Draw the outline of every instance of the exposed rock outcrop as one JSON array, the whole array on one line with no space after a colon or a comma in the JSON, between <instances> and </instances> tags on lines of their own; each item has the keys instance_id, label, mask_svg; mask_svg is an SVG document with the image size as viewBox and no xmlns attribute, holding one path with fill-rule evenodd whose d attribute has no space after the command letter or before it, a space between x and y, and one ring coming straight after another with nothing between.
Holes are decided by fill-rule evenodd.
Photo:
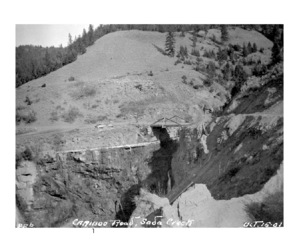
<instances>
[{"instance_id":1,"label":"exposed rock outcrop","mask_svg":"<svg viewBox=\"0 0 300 235\"><path fill-rule=\"evenodd\" d=\"M123 220L122 216L130 216L132 210L125 200L128 194L137 194L140 187L139 183L146 179L151 172L147 163L155 150L159 149L159 145L155 144L150 146L131 149L106 150L90 151L73 153L71 152L53 155L44 153L44 155L34 161L24 161L17 169L17 196L21 201L21 208L25 218L29 220L37 227L73 226L71 222L75 219L86 220L108 221L118 218Z\"/></svg>"}]
</instances>

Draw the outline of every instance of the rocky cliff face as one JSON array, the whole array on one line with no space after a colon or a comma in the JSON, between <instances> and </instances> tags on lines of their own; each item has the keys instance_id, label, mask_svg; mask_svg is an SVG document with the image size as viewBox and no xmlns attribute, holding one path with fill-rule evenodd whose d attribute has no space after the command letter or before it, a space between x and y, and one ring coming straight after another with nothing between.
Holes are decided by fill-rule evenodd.
<instances>
[{"instance_id":1,"label":"rocky cliff face","mask_svg":"<svg viewBox=\"0 0 300 235\"><path fill-rule=\"evenodd\" d=\"M75 219L86 220L106 221L118 218L122 219L132 212L130 206L127 201L127 195L138 193L140 183L146 179L151 172L151 169L147 163L151 158L153 152L159 149L159 145L155 144L149 146L130 149L122 149L100 150L72 153L73 152L53 154L45 152L43 156L37 157L30 161L24 161L17 167L17 197L18 205L28 222L33 223L35 227L72 226L70 223Z\"/></svg>"},{"instance_id":2,"label":"rocky cliff face","mask_svg":"<svg viewBox=\"0 0 300 235\"><path fill-rule=\"evenodd\" d=\"M260 87L251 87L233 99L220 117L214 119L208 124L206 128L208 132L206 143L209 153L205 153L203 146L199 137L201 136L197 128L185 130L181 133L180 145L172 160L172 170L175 186L186 178L195 175L194 179L194 183L201 183L206 184L212 195L216 199L228 199L259 191L268 180L275 174L283 160L283 77L279 75L276 78L272 78Z\"/></svg>"},{"instance_id":3,"label":"rocky cliff face","mask_svg":"<svg viewBox=\"0 0 300 235\"><path fill-rule=\"evenodd\" d=\"M77 219L81 221L89 221L108 222L108 226L113 226L112 220L128 221L135 207L133 200L134 196L138 195L141 188L146 188L155 193L166 193L169 178L168 173L171 168L172 154L177 150L177 142L171 139L166 129L162 128L155 128L154 133L160 141L143 147L91 150L81 151L56 152L52 151L42 152L37 149L26 147L19 147L17 154L16 177L18 220L23 220L27 223L31 223L36 227L74 227L73 221Z\"/></svg>"}]
</instances>

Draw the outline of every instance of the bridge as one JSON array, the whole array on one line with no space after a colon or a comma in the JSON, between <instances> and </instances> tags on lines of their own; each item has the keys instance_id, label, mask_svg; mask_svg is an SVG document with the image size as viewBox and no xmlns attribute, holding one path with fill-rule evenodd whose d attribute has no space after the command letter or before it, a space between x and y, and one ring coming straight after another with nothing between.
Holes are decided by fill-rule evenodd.
<instances>
[{"instance_id":1,"label":"bridge","mask_svg":"<svg viewBox=\"0 0 300 235\"><path fill-rule=\"evenodd\" d=\"M152 127L163 127L161 128L170 127L179 127L191 125L188 123L182 118L176 115L170 118L168 118L164 117L158 120L150 125Z\"/></svg>"}]
</instances>

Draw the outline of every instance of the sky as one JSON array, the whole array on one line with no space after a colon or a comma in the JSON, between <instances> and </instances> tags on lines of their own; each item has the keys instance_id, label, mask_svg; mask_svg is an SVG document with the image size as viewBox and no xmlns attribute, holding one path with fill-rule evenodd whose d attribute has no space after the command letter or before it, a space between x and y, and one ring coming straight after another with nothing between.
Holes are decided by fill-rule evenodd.
<instances>
[{"instance_id":1,"label":"sky","mask_svg":"<svg viewBox=\"0 0 300 235\"><path fill-rule=\"evenodd\" d=\"M73 39L77 36L82 34L84 27L88 31L89 24L47 24L49 25L43 24L16 24L16 46L23 45L34 45L46 47L54 46L57 47L61 44L66 47L68 43L68 38L69 32ZM92 24L94 27L94 29L99 25L97 24Z\"/></svg>"}]
</instances>

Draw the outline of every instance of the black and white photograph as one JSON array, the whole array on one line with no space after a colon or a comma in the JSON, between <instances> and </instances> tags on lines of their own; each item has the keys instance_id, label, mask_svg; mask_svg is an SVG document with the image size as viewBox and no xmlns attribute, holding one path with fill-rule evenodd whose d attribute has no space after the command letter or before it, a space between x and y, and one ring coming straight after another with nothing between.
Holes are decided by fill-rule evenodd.
<instances>
[{"instance_id":1,"label":"black and white photograph","mask_svg":"<svg viewBox=\"0 0 300 235\"><path fill-rule=\"evenodd\" d=\"M1 99L5 102L10 100L10 120L13 125L9 130L14 142L5 154L13 163L6 167L13 179L7 183L12 190L9 197L12 201L9 206L13 218L5 219L13 224L13 230L21 234L25 227L40 234L44 229L61 228L80 233L99 234L105 229L151 228L188 229L197 233L210 230L192 230L207 228L230 228L240 233L237 228L247 231L252 228L269 232L283 232L291 223L286 208L287 203L297 204L293 199L286 200L287 184L297 185L286 174L298 172L288 167L284 159L297 158L297 151L284 153L289 147L284 140L285 125L291 124L290 118L284 125L284 109L287 105L297 107L296 103L283 101L293 92L284 92L285 55L286 33L289 26L282 18L266 20L227 18L187 20L179 15L174 21L162 20L127 20L121 16L116 20L93 17L85 19L74 12L74 19L57 21L19 18L8 26L15 33L10 55L14 59L10 75L11 98ZM45 11L46 15L56 15L49 4L49 12ZM292 79L289 72L285 81ZM155 14L154 10L144 14Z\"/></svg>"},{"instance_id":2,"label":"black and white photograph","mask_svg":"<svg viewBox=\"0 0 300 235\"><path fill-rule=\"evenodd\" d=\"M40 227L225 227L284 226L283 217L283 43L284 25L182 24L136 24L83 25L16 25L16 226ZM59 31L65 31L67 38L60 38ZM79 30L83 32L74 36L71 31Z\"/></svg>"}]
</instances>

